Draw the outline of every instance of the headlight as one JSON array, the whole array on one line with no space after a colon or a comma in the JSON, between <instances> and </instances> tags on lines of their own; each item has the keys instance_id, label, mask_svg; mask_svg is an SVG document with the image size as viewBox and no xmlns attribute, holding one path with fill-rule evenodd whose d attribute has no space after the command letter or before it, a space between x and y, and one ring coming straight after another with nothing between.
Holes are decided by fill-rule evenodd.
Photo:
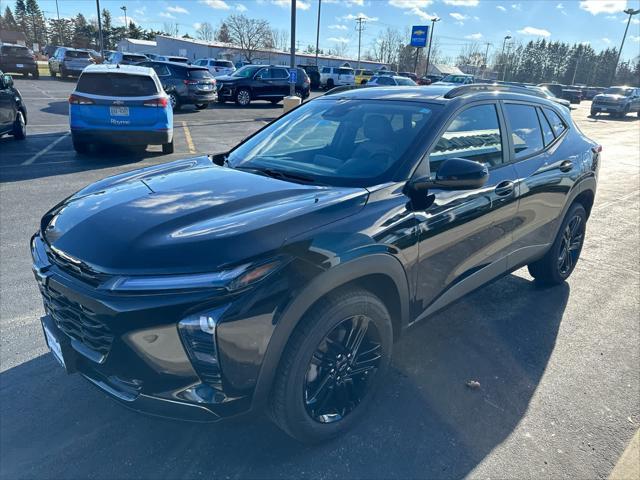
<instances>
[{"instance_id":1,"label":"headlight","mask_svg":"<svg viewBox=\"0 0 640 480\"><path fill-rule=\"evenodd\" d=\"M278 258L267 262L241 265L235 268L211 273L172 275L144 276L120 276L106 282L101 288L118 292L136 292L151 291L149 292L180 290L215 289L225 289L229 291L233 291L241 289L263 279L287 263L286 259Z\"/></svg>"}]
</instances>

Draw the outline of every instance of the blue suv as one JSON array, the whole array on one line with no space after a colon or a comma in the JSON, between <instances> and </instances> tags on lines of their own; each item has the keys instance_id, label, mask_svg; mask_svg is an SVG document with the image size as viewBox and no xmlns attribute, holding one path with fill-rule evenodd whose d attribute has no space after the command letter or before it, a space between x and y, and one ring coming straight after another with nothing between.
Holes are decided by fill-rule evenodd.
<instances>
[{"instance_id":1,"label":"blue suv","mask_svg":"<svg viewBox=\"0 0 640 480\"><path fill-rule=\"evenodd\" d=\"M105 143L112 143L146 147L150 144L160 144L164 154L173 153L173 115L169 100L154 70L150 68L136 66L104 65L94 65L88 67L82 72L75 90L69 98L69 119L74 149L79 153L87 153L92 144Z\"/></svg>"}]
</instances>

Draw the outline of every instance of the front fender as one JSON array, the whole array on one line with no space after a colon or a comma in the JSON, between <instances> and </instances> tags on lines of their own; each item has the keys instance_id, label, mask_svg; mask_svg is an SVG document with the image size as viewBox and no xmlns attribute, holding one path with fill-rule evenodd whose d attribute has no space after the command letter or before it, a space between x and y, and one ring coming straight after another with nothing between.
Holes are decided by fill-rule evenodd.
<instances>
[{"instance_id":1,"label":"front fender","mask_svg":"<svg viewBox=\"0 0 640 480\"><path fill-rule=\"evenodd\" d=\"M405 270L399 260L390 254L376 253L348 261L323 272L314 278L285 308L277 320L276 326L267 348L254 392L252 408L256 410L261 408L267 403L272 384L275 377L282 354L292 333L304 315L319 299L343 285L370 275L384 275L390 279L396 287L400 301L400 317L399 322L402 329L409 324L409 301L410 295L409 284Z\"/></svg>"}]
</instances>

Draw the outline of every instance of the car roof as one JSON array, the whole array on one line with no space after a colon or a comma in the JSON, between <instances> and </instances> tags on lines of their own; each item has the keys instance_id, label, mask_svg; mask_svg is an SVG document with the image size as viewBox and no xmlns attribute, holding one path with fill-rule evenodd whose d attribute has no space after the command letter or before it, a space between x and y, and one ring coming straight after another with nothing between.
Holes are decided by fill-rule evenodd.
<instances>
[{"instance_id":1,"label":"car roof","mask_svg":"<svg viewBox=\"0 0 640 480\"><path fill-rule=\"evenodd\" d=\"M105 64L94 64L86 67L83 71L83 73L114 73L137 75L152 76L154 70L148 67L133 65Z\"/></svg>"},{"instance_id":2,"label":"car roof","mask_svg":"<svg viewBox=\"0 0 640 480\"><path fill-rule=\"evenodd\" d=\"M471 84L463 87L451 85L407 86L383 86L372 88L355 88L331 94L328 98L343 99L382 100L411 101L425 101L444 104L451 102L462 102L469 99L478 100L516 100L534 102L552 107L557 106L557 103L540 96L527 92L528 88L522 87L510 90L504 86L499 86L494 91L490 88L493 84ZM459 94L449 98L445 95L456 89ZM474 90L471 86L475 86L479 90Z\"/></svg>"},{"instance_id":3,"label":"car roof","mask_svg":"<svg viewBox=\"0 0 640 480\"><path fill-rule=\"evenodd\" d=\"M18 47L27 48L26 46L18 44L3 42L1 44L0 42L0 46Z\"/></svg>"},{"instance_id":4,"label":"car roof","mask_svg":"<svg viewBox=\"0 0 640 480\"><path fill-rule=\"evenodd\" d=\"M198 70L207 70L207 67L192 64L188 64L180 62L167 61L159 60L151 60L151 59L148 61L158 64L164 64L187 69Z\"/></svg>"}]
</instances>

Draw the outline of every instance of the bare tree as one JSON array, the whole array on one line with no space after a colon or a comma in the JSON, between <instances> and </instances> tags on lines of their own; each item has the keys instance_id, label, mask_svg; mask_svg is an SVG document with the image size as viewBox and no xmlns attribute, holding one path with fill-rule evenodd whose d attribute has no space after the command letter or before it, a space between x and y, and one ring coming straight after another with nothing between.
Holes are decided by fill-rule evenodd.
<instances>
[{"instance_id":1,"label":"bare tree","mask_svg":"<svg viewBox=\"0 0 640 480\"><path fill-rule=\"evenodd\" d=\"M267 47L271 39L271 30L268 22L265 20L249 18L243 15L230 15L225 21L231 42L239 47L248 63L253 61L256 50Z\"/></svg>"},{"instance_id":2,"label":"bare tree","mask_svg":"<svg viewBox=\"0 0 640 480\"><path fill-rule=\"evenodd\" d=\"M206 22L202 22L196 30L196 35L198 39L208 41L212 41L214 37L214 32L213 28L210 23Z\"/></svg>"},{"instance_id":3,"label":"bare tree","mask_svg":"<svg viewBox=\"0 0 640 480\"><path fill-rule=\"evenodd\" d=\"M378 36L374 40L371 46L370 55L378 62L390 65L395 65L397 66L399 54L404 45L404 39L398 29L388 27L383 31L379 32Z\"/></svg>"},{"instance_id":4,"label":"bare tree","mask_svg":"<svg viewBox=\"0 0 640 480\"><path fill-rule=\"evenodd\" d=\"M163 26L163 30L167 35L177 37L179 34L179 24L176 22L164 22Z\"/></svg>"},{"instance_id":5,"label":"bare tree","mask_svg":"<svg viewBox=\"0 0 640 480\"><path fill-rule=\"evenodd\" d=\"M275 29L271 29L271 37L268 46L275 49L282 51L287 51L289 47L289 34L287 30L283 29L277 29L273 28Z\"/></svg>"},{"instance_id":6,"label":"bare tree","mask_svg":"<svg viewBox=\"0 0 640 480\"><path fill-rule=\"evenodd\" d=\"M336 42L334 46L328 50L329 55L331 55L339 57L345 57L347 53L348 49L348 43L344 42Z\"/></svg>"}]
</instances>

